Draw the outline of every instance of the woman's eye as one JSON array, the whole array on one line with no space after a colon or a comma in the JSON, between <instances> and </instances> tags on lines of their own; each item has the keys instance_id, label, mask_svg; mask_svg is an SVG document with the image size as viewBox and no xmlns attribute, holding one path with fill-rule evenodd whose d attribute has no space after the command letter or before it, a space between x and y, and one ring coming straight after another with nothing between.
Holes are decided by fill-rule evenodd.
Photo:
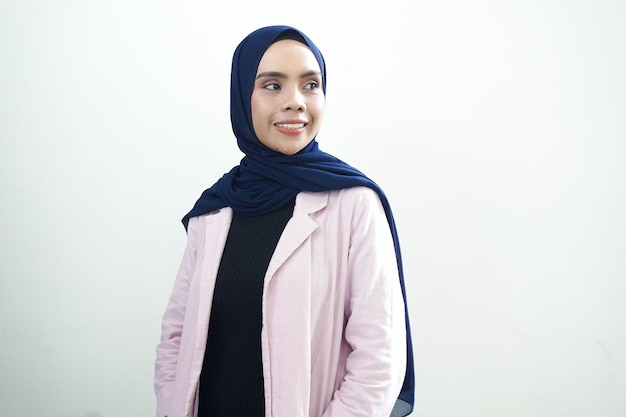
<instances>
[{"instance_id":1,"label":"woman's eye","mask_svg":"<svg viewBox=\"0 0 626 417\"><path fill-rule=\"evenodd\" d=\"M307 89L313 90L319 88L319 84L315 81L311 81L306 84L305 87Z\"/></svg>"},{"instance_id":2,"label":"woman's eye","mask_svg":"<svg viewBox=\"0 0 626 417\"><path fill-rule=\"evenodd\" d=\"M279 84L275 83L269 83L265 85L264 88L270 90L276 90L280 89L280 88Z\"/></svg>"}]
</instances>

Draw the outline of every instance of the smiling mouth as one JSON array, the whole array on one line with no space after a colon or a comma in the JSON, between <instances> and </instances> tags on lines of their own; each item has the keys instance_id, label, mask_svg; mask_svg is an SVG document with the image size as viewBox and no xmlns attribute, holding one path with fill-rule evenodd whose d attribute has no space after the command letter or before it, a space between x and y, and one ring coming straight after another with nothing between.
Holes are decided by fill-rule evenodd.
<instances>
[{"instance_id":1,"label":"smiling mouth","mask_svg":"<svg viewBox=\"0 0 626 417\"><path fill-rule=\"evenodd\" d=\"M279 128L286 129L300 129L305 127L306 123L277 123L275 126Z\"/></svg>"}]
</instances>

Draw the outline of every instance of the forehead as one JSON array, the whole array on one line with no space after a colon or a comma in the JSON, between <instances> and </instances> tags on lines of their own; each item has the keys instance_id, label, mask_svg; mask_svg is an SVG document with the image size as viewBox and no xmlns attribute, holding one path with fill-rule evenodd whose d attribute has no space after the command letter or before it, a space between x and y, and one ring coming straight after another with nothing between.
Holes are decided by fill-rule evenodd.
<instances>
[{"instance_id":1,"label":"forehead","mask_svg":"<svg viewBox=\"0 0 626 417\"><path fill-rule=\"evenodd\" d=\"M291 69L296 69L299 71L303 69L309 70L320 71L320 66L312 51L304 44L295 40L288 39L278 41L269 46L263 55L259 64L257 72L271 70L278 70L285 71Z\"/></svg>"}]
</instances>

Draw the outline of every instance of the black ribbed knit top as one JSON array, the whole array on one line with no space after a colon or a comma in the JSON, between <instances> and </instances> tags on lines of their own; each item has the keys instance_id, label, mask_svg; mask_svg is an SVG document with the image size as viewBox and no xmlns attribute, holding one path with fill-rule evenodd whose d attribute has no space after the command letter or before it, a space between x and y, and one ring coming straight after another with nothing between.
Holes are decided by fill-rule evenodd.
<instances>
[{"instance_id":1,"label":"black ribbed knit top","mask_svg":"<svg viewBox=\"0 0 626 417\"><path fill-rule=\"evenodd\" d=\"M271 213L257 216L242 216L234 213L215 283L206 349L200 379L198 417L264 417L265 411L260 335L262 326L262 302L264 277L272 255L286 224L293 214L295 198L286 205Z\"/></svg>"}]
</instances>

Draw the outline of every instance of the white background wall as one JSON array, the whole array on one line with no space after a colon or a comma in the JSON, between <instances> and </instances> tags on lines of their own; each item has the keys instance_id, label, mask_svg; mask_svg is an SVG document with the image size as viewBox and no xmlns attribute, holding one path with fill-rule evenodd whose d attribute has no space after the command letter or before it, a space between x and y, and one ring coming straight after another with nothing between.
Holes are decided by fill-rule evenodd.
<instances>
[{"instance_id":1,"label":"white background wall","mask_svg":"<svg viewBox=\"0 0 626 417\"><path fill-rule=\"evenodd\" d=\"M394 207L403 247L414 337L417 380L415 417L626 417L626 177L626 3L620 0L472 1L387 1L377 4L336 2L231 1L227 2L152 0L1 0L0 9L0 415L20 417L130 417L154 415L152 372L161 318L186 239L180 220L201 192L241 159L230 128L228 100L230 57L241 37L265 24L291 24L303 30L320 46L328 61L327 119L318 139L322 148L359 167L384 187Z\"/></svg>"}]
</instances>

